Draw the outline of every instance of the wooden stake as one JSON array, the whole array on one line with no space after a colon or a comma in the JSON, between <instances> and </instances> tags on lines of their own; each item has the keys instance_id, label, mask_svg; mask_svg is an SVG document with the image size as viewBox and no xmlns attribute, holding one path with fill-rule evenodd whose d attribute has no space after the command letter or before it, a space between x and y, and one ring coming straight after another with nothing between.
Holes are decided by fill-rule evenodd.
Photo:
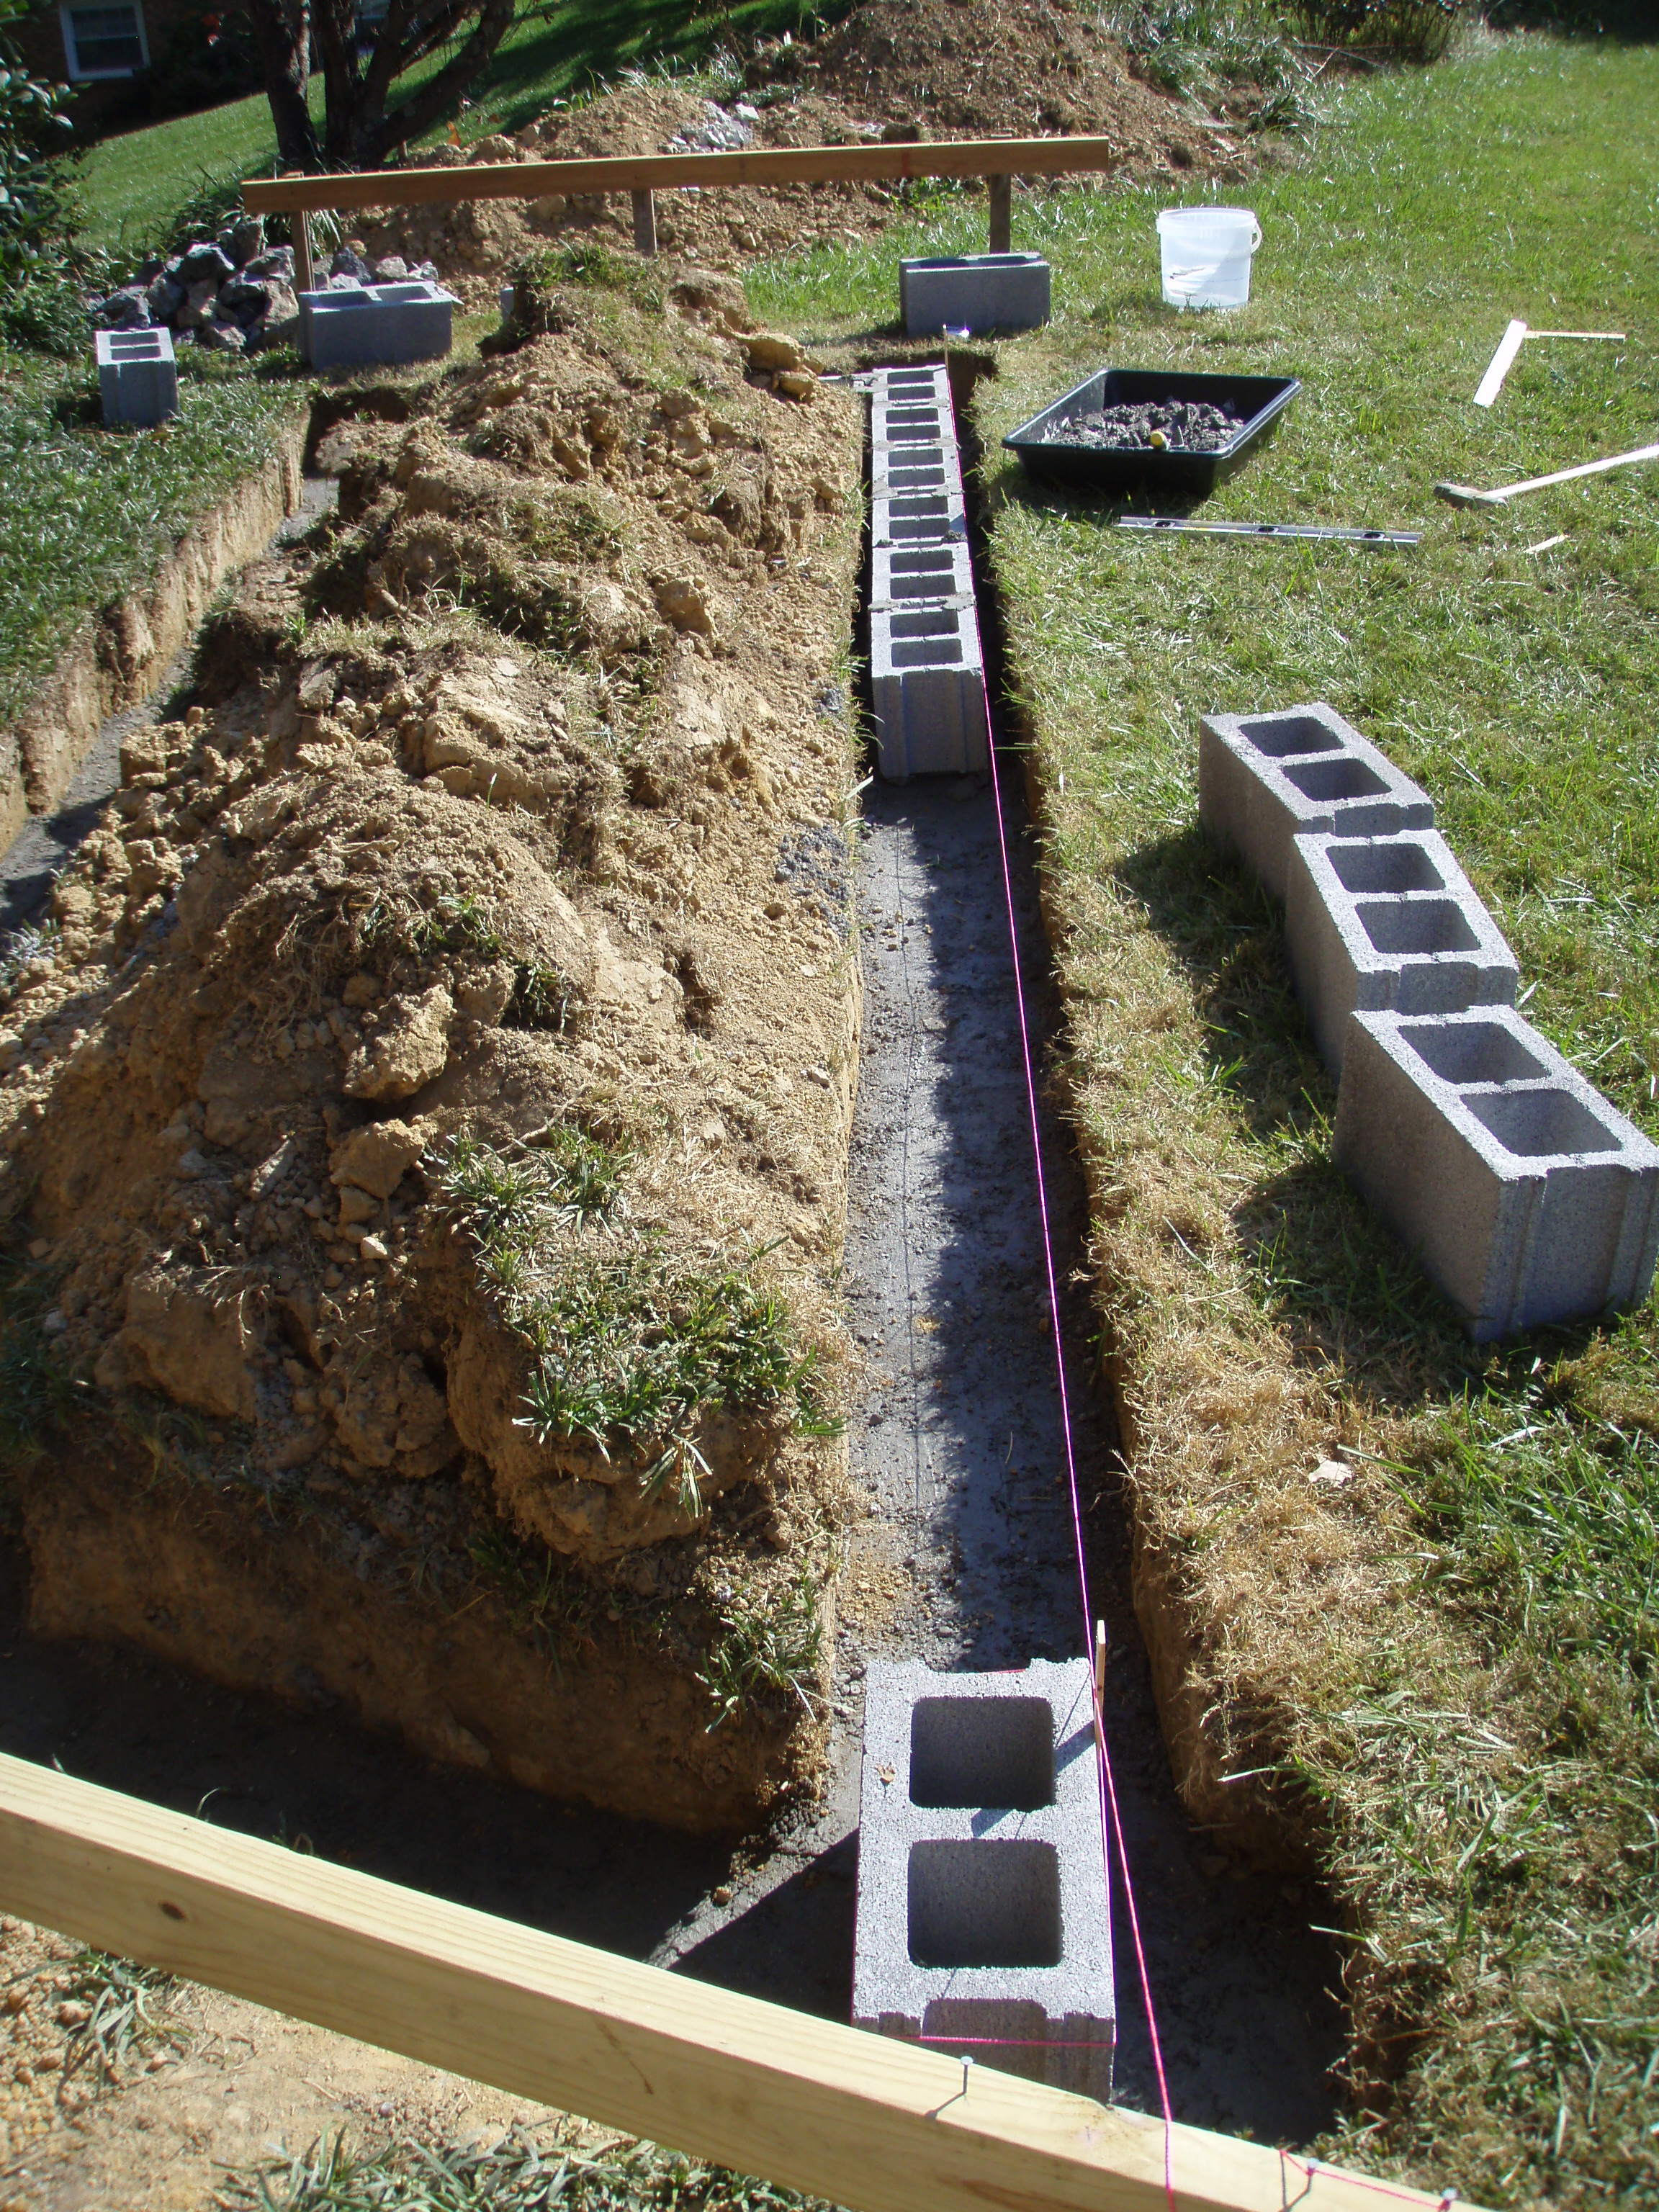
<instances>
[{"instance_id":1,"label":"wooden stake","mask_svg":"<svg viewBox=\"0 0 1659 2212\"><path fill-rule=\"evenodd\" d=\"M651 189L646 188L632 191L633 228L636 248L642 256L653 257L657 251L657 237L653 194Z\"/></svg>"},{"instance_id":2,"label":"wooden stake","mask_svg":"<svg viewBox=\"0 0 1659 2212\"><path fill-rule=\"evenodd\" d=\"M310 291L315 289L314 272L312 252L308 214L303 209L292 212L291 220L297 291Z\"/></svg>"},{"instance_id":3,"label":"wooden stake","mask_svg":"<svg viewBox=\"0 0 1659 2212\"><path fill-rule=\"evenodd\" d=\"M1659 442L1620 454L1487 491L1451 483L1437 483L1433 488L1436 495L1449 503L1463 507L1490 507L1504 505L1511 498L1551 486L1608 471L1614 469L1659 459Z\"/></svg>"},{"instance_id":4,"label":"wooden stake","mask_svg":"<svg viewBox=\"0 0 1659 2212\"><path fill-rule=\"evenodd\" d=\"M652 1968L154 1807L8 1756L0 1756L0 1908L64 1934L508 2091L865 2212L1162 2212L1166 2132L1161 2124L982 2065L964 2098L959 2060ZM1376 2185L1340 2170L1283 2159L1271 2148L1176 2125L1170 2140L1177 2212L1379 2212ZM1390 2204L1432 2212L1437 2198L1390 2185Z\"/></svg>"},{"instance_id":5,"label":"wooden stake","mask_svg":"<svg viewBox=\"0 0 1659 2212\"><path fill-rule=\"evenodd\" d=\"M993 173L988 179L989 198L988 251L994 254L1012 252L1012 176L1008 173Z\"/></svg>"},{"instance_id":6,"label":"wooden stake","mask_svg":"<svg viewBox=\"0 0 1659 2212\"><path fill-rule=\"evenodd\" d=\"M1095 1630L1094 1674L1095 1693L1097 1702L1103 1702L1105 1672L1108 1646L1106 1628L1103 1620L1097 1620Z\"/></svg>"},{"instance_id":7,"label":"wooden stake","mask_svg":"<svg viewBox=\"0 0 1659 2212\"><path fill-rule=\"evenodd\" d=\"M1474 398L1474 404L1484 409L1491 407L1498 396L1504 381L1528 334L1528 328L1523 320L1511 319Z\"/></svg>"}]
</instances>

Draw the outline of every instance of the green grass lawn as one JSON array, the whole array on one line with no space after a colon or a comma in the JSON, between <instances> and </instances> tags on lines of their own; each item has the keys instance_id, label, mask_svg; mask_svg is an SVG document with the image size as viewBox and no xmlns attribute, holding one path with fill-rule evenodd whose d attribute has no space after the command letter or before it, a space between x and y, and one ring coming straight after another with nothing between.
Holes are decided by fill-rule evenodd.
<instances>
[{"instance_id":1,"label":"green grass lawn","mask_svg":"<svg viewBox=\"0 0 1659 2212\"><path fill-rule=\"evenodd\" d=\"M1445 833L1520 958L1526 1014L1638 1124L1659 1137L1659 466L1560 488L1498 512L1455 514L1431 496L1438 477L1492 485L1653 441L1659 426L1659 50L1527 40L1470 42L1444 67L1330 87L1307 159L1241 190L1265 229L1252 305L1237 317L1181 317L1160 306L1154 196L1124 190L1017 203L1014 243L1050 255L1059 312L1047 332L997 347L999 374L975 396L1015 676L1026 700L1069 1020L1065 1069L1102 1206L1094 1234L1103 1325L1134 1419L1136 1508L1183 1595L1239 1750L1279 1767L1279 1799L1319 1838L1360 2027L1358 2106L1333 2152L1492 2205L1659 2203L1659 1315L1476 1350L1331 1165L1333 1091L1290 993L1278 914L1196 830L1197 714L1328 699L1431 791ZM1306 386L1276 441L1206 504L1206 515L1419 527L1413 552L1139 538L1113 532L1108 510L1027 486L995 441L1073 381L1111 364L1295 373ZM891 238L879 252L759 271L755 304L826 341L891 320L896 295ZM1470 398L1510 316L1541 326L1626 330L1623 346L1528 344L1490 414ZM981 241L981 210L943 196L912 235L937 252ZM1339 1441L1355 1470L1351 1490L1325 1504L1306 1472Z\"/></svg>"},{"instance_id":2,"label":"green grass lawn","mask_svg":"<svg viewBox=\"0 0 1659 2212\"><path fill-rule=\"evenodd\" d=\"M181 414L160 432L105 431L98 419L95 382L43 356L0 351L0 461L9 492L0 513L0 725L16 714L54 663L83 612L106 604L151 573L161 549L275 453L282 431L304 413L309 386L295 374L263 375L241 367L228 374L180 374Z\"/></svg>"},{"instance_id":3,"label":"green grass lawn","mask_svg":"<svg viewBox=\"0 0 1659 2212\"><path fill-rule=\"evenodd\" d=\"M737 40L809 27L819 16L808 0L743 0L726 11L698 11L684 0L544 0L544 4L523 9L458 120L464 141L500 131L514 131L559 99L568 99L619 76L624 70L661 64L692 67ZM240 175L272 162L276 143L268 106L262 95L104 140L90 149L83 177L89 240L113 251L139 253L166 240L182 204L204 181ZM411 88L441 65L441 55L404 81ZM321 79L313 82L313 110L321 119Z\"/></svg>"}]
</instances>

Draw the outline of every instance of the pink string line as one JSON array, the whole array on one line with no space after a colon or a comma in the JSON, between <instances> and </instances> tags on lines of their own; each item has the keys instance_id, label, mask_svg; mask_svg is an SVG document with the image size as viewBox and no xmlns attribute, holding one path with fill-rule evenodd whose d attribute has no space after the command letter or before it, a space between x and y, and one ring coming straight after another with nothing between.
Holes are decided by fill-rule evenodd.
<instances>
[{"instance_id":1,"label":"pink string line","mask_svg":"<svg viewBox=\"0 0 1659 2212\"><path fill-rule=\"evenodd\" d=\"M1078 1477L1072 1426L1030 1028L1025 1000L1000 781L992 732L988 684L981 668L981 686L986 710L988 740L1033 1152L1050 1317L1053 1327L1065 1456L1084 1628L1084 1649L1089 1658L1101 1821L1103 1876L1109 1893L1110 1869L1108 1823L1116 1848L1163 2116L1164 2139L1164 2189L1170 2212L1177 2212L1173 2178L1173 2116L1136 1899L1106 1734L1100 1692L1093 1679L1092 1622ZM1280 2148L1280 2163L1304 2174L1310 2190L1319 2171L1340 2175L1343 2181L1382 2197L1421 2206L1429 2200L1425 2194L1300 2158ZM1001 2039L921 2036L920 2042L1006 2048L1109 2048L1094 2043L1022 2044ZM1439 2191L1437 2212L1449 2212L1457 2199L1455 2189Z\"/></svg>"},{"instance_id":2,"label":"pink string line","mask_svg":"<svg viewBox=\"0 0 1659 2212\"><path fill-rule=\"evenodd\" d=\"M1101 1820L1103 1879L1109 1894L1110 1870L1108 1820L1115 1844L1139 1974L1164 2123L1165 2192L1170 2212L1176 2212L1173 2174L1173 2115L1139 1916L1106 1735L1100 1693L1094 1679L1092 1620L1076 1461L1073 1435L1030 1026L1024 996L1008 848L988 694L981 653L981 684L1018 1021L1034 1158L1044 1263L1056 1363L1064 1448L1083 1619L1085 1655L1089 1667Z\"/></svg>"}]
</instances>

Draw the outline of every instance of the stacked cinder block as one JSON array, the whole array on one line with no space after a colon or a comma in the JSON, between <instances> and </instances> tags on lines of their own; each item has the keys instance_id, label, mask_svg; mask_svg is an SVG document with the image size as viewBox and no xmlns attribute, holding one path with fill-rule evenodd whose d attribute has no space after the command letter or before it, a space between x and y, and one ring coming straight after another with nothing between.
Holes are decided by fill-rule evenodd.
<instances>
[{"instance_id":1,"label":"stacked cinder block","mask_svg":"<svg viewBox=\"0 0 1659 2212\"><path fill-rule=\"evenodd\" d=\"M872 1664L866 1680L854 1987L854 2025L939 2047L1108 2101L1112 2085L1115 2004L1109 1913L1103 1861L1089 1664L1084 1661L994 1674L938 1674L920 1663Z\"/></svg>"},{"instance_id":2,"label":"stacked cinder block","mask_svg":"<svg viewBox=\"0 0 1659 2212\"><path fill-rule=\"evenodd\" d=\"M313 368L405 365L446 356L452 349L454 296L429 281L420 280L400 283L338 286L298 295L301 356Z\"/></svg>"},{"instance_id":3,"label":"stacked cinder block","mask_svg":"<svg viewBox=\"0 0 1659 2212\"><path fill-rule=\"evenodd\" d=\"M1206 716L1200 723L1200 817L1219 842L1237 850L1285 906L1291 971L1321 1054L1340 1080L1334 1156L1376 1212L1408 1244L1478 1341L1629 1306L1647 1297L1659 1252L1659 1151L1622 1117L1512 1008L1518 974L1513 955L1433 823L1429 799L1327 705L1306 705L1262 716Z\"/></svg>"},{"instance_id":4,"label":"stacked cinder block","mask_svg":"<svg viewBox=\"0 0 1659 2212\"><path fill-rule=\"evenodd\" d=\"M170 332L164 326L125 331L96 331L94 339L102 416L106 425L125 424L152 428L178 413L179 405L176 361Z\"/></svg>"},{"instance_id":5,"label":"stacked cinder block","mask_svg":"<svg viewBox=\"0 0 1659 2212\"><path fill-rule=\"evenodd\" d=\"M967 549L965 503L948 380L942 368L878 369L866 380L872 407L872 532L871 675L880 770L888 779L982 769L989 759L983 666Z\"/></svg>"}]
</instances>

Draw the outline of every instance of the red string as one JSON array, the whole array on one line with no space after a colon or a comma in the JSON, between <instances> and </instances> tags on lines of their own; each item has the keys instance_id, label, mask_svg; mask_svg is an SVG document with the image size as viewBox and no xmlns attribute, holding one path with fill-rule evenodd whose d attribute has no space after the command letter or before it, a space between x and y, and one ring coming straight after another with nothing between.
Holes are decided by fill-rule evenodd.
<instances>
[{"instance_id":1,"label":"red string","mask_svg":"<svg viewBox=\"0 0 1659 2212\"><path fill-rule=\"evenodd\" d=\"M1073 1436L1030 1027L1024 992L1017 921L1001 791L981 653L981 683L1018 1014L1033 1148L1043 1256L1056 1363L1064 1449L1083 1617L1084 1649L1090 1672L1101 1820L1103 1878L1109 1893L1110 1871L1108 1820L1115 1845L1139 1980L1164 2128L1164 2186L1170 2212L1176 2212L1173 2178L1173 2118L1148 1969L1106 1736L1099 1690L1094 1680L1092 1621L1075 1452Z\"/></svg>"}]
</instances>

